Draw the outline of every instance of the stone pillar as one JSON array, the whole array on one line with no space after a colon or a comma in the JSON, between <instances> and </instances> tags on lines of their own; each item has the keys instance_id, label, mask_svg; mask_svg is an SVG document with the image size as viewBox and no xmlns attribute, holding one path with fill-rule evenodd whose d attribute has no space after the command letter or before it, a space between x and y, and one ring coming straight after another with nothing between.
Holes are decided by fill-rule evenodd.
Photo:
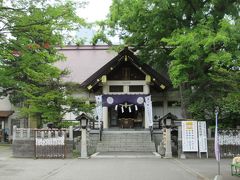
<instances>
[{"instance_id":1,"label":"stone pillar","mask_svg":"<svg viewBox=\"0 0 240 180\"><path fill-rule=\"evenodd\" d=\"M208 128L208 138L211 138L211 128Z\"/></svg>"},{"instance_id":2,"label":"stone pillar","mask_svg":"<svg viewBox=\"0 0 240 180\"><path fill-rule=\"evenodd\" d=\"M86 129L83 129L82 127L81 132L81 158L87 158L87 144L86 133Z\"/></svg>"},{"instance_id":3,"label":"stone pillar","mask_svg":"<svg viewBox=\"0 0 240 180\"><path fill-rule=\"evenodd\" d=\"M103 112L103 128L105 129L109 128L108 123L108 107L104 107L102 108Z\"/></svg>"},{"instance_id":4,"label":"stone pillar","mask_svg":"<svg viewBox=\"0 0 240 180\"><path fill-rule=\"evenodd\" d=\"M178 140L182 140L182 126L178 126Z\"/></svg>"},{"instance_id":5,"label":"stone pillar","mask_svg":"<svg viewBox=\"0 0 240 180\"><path fill-rule=\"evenodd\" d=\"M166 128L166 148L165 157L168 158L172 158L172 153L171 138L171 129L170 128Z\"/></svg>"}]
</instances>

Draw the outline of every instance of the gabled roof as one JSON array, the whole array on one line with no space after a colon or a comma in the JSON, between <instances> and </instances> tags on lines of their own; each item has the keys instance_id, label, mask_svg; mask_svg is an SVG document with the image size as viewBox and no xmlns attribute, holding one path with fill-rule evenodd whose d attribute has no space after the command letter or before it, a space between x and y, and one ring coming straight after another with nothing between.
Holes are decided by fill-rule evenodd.
<instances>
[{"instance_id":1,"label":"gabled roof","mask_svg":"<svg viewBox=\"0 0 240 180\"><path fill-rule=\"evenodd\" d=\"M177 120L178 119L177 116L169 112L169 113L165 115L161 118L160 119L160 120L164 120L169 118L173 120Z\"/></svg>"},{"instance_id":2,"label":"gabled roof","mask_svg":"<svg viewBox=\"0 0 240 180\"><path fill-rule=\"evenodd\" d=\"M153 79L154 84L158 86L159 87L162 85L164 85L166 89L172 86L171 81L163 75L159 73L147 64L140 64L138 59L134 54L132 51L130 51L126 46L121 52L106 64L97 71L87 79L81 84L81 87L85 87L85 88L91 85L92 87L96 85L100 82L101 77L104 75L106 75L112 71L112 69L116 68L121 62L125 60L125 56L129 57L128 58L128 61L135 65L138 68L144 73L150 75Z\"/></svg>"},{"instance_id":3,"label":"gabled roof","mask_svg":"<svg viewBox=\"0 0 240 180\"><path fill-rule=\"evenodd\" d=\"M58 53L65 56L67 60L61 61L57 61L57 62L53 64L58 68L62 70L67 70L69 73L65 76L62 79L64 83L68 83L70 82L76 84L80 84L82 83L93 74L118 54L114 51L110 50L110 46L100 45L93 46L88 45L84 45L82 46L65 46L61 48L58 49Z\"/></svg>"},{"instance_id":4,"label":"gabled roof","mask_svg":"<svg viewBox=\"0 0 240 180\"><path fill-rule=\"evenodd\" d=\"M83 111L80 115L75 118L78 122L79 121L83 118L90 120L88 121L93 121L94 119L88 114L84 112Z\"/></svg>"}]
</instances>

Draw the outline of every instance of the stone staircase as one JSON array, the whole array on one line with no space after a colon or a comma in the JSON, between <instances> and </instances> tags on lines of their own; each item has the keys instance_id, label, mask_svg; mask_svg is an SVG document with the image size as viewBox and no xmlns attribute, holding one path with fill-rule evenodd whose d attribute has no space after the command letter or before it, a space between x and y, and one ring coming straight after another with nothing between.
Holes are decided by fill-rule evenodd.
<instances>
[{"instance_id":1,"label":"stone staircase","mask_svg":"<svg viewBox=\"0 0 240 180\"><path fill-rule=\"evenodd\" d=\"M149 131L103 131L102 141L97 144L97 152L156 152L155 145L151 140L151 136Z\"/></svg>"}]
</instances>

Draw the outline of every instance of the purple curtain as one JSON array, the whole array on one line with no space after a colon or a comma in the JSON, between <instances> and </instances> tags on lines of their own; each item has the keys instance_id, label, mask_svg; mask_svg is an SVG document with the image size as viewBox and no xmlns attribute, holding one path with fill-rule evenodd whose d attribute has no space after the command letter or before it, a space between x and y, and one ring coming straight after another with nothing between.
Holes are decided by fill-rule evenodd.
<instances>
[{"instance_id":1,"label":"purple curtain","mask_svg":"<svg viewBox=\"0 0 240 180\"><path fill-rule=\"evenodd\" d=\"M147 95L128 95L122 94L124 95L102 95L102 100L103 106L107 107L114 106L120 104L124 104L126 102L129 104L134 104L139 106L143 106L145 100L144 100Z\"/></svg>"}]
</instances>

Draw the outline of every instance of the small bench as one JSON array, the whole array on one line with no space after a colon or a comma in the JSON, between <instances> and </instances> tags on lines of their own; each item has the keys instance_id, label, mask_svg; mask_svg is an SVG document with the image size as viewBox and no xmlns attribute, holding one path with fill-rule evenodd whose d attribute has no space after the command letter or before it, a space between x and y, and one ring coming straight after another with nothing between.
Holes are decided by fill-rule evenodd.
<instances>
[{"instance_id":1,"label":"small bench","mask_svg":"<svg viewBox=\"0 0 240 180\"><path fill-rule=\"evenodd\" d=\"M231 166L231 172L232 176L240 176L240 163L232 163Z\"/></svg>"}]
</instances>

